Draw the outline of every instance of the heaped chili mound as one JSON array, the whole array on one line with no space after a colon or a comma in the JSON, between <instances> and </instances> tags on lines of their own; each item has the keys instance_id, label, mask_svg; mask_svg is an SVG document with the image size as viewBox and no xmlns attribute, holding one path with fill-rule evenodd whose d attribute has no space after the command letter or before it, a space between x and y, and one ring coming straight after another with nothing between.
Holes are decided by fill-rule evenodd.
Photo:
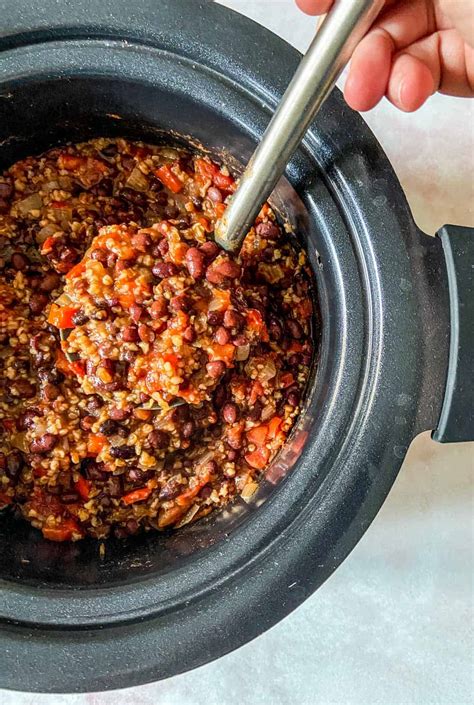
<instances>
[{"instance_id":1,"label":"heaped chili mound","mask_svg":"<svg viewBox=\"0 0 474 705\"><path fill-rule=\"evenodd\" d=\"M75 540L84 537L126 536L141 531L182 525L230 502L237 494L247 499L286 439L298 413L312 355L310 324L312 310L310 283L304 256L289 234L284 237L268 205L263 208L238 257L227 255L213 241L214 222L220 217L236 184L226 168L183 150L99 138L20 161L0 176L0 422L3 432L0 444L0 505L9 505L52 540Z\"/></svg>"}]
</instances>

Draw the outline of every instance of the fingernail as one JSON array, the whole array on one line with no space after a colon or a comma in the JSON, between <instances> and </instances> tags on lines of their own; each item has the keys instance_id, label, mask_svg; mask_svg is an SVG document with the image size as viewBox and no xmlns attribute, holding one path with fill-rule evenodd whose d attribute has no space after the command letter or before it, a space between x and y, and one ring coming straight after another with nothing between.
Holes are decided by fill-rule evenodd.
<instances>
[{"instance_id":1,"label":"fingernail","mask_svg":"<svg viewBox=\"0 0 474 705\"><path fill-rule=\"evenodd\" d=\"M405 80L403 77L400 81L398 91L398 101L400 106L404 108L403 92L405 85Z\"/></svg>"}]
</instances>

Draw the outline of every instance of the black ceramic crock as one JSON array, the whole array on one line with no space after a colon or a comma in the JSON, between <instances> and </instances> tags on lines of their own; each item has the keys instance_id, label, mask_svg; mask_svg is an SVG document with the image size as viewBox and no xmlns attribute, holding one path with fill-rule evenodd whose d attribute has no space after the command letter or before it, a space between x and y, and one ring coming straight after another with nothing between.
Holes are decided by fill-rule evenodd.
<instances>
[{"instance_id":1,"label":"black ceramic crock","mask_svg":"<svg viewBox=\"0 0 474 705\"><path fill-rule=\"evenodd\" d=\"M122 542L110 540L102 560L95 543L88 540L69 545L46 542L29 526L4 515L0 530L2 585L1 684L7 688L37 691L88 691L124 687L170 676L210 661L252 639L294 609L332 573L360 538L385 500L413 437L429 428L441 442L474 438L472 369L474 235L470 230L448 227L435 239L417 230L396 176L371 132L334 91L290 166L275 195L307 251L316 277L322 321L319 367L312 377L304 412L286 448L251 504L238 504L222 514L170 535L154 534ZM179 136L241 164L246 162L297 65L300 54L276 37L240 15L212 3L193 0L104 0L100 1L20 0L2 8L0 36L0 167L64 141L114 134L156 142Z\"/></svg>"}]
</instances>

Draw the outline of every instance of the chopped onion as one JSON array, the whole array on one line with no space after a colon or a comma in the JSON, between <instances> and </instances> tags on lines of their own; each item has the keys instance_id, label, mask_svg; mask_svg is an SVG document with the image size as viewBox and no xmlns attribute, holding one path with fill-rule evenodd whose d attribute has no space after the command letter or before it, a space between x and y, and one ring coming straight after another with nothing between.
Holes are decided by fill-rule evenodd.
<instances>
[{"instance_id":1,"label":"chopped onion","mask_svg":"<svg viewBox=\"0 0 474 705\"><path fill-rule=\"evenodd\" d=\"M28 196L17 203L16 207L20 215L26 216L30 211L35 210L39 210L43 207L43 203L39 193L35 193Z\"/></svg>"},{"instance_id":2,"label":"chopped onion","mask_svg":"<svg viewBox=\"0 0 474 705\"><path fill-rule=\"evenodd\" d=\"M263 369L259 371L258 376L259 380L264 382L268 381L276 376L277 371L274 363L272 359L267 359L263 364Z\"/></svg>"},{"instance_id":3,"label":"chopped onion","mask_svg":"<svg viewBox=\"0 0 474 705\"><path fill-rule=\"evenodd\" d=\"M177 524L175 524L175 528L180 528L190 522L199 510L199 508L200 508L198 504L194 504Z\"/></svg>"},{"instance_id":4,"label":"chopped onion","mask_svg":"<svg viewBox=\"0 0 474 705\"><path fill-rule=\"evenodd\" d=\"M23 452L28 452L28 447L26 441L26 432L19 432L14 434L13 434L10 441L12 446Z\"/></svg>"},{"instance_id":5,"label":"chopped onion","mask_svg":"<svg viewBox=\"0 0 474 705\"><path fill-rule=\"evenodd\" d=\"M248 344L244 344L246 345L238 346L236 349L235 359L238 361L243 361L248 359L250 351L250 345Z\"/></svg>"},{"instance_id":6,"label":"chopped onion","mask_svg":"<svg viewBox=\"0 0 474 705\"><path fill-rule=\"evenodd\" d=\"M271 418L275 415L275 406L271 404L265 406L261 413L261 419L262 421L266 421Z\"/></svg>"},{"instance_id":7,"label":"chopped onion","mask_svg":"<svg viewBox=\"0 0 474 705\"><path fill-rule=\"evenodd\" d=\"M58 226L54 223L50 223L42 228L36 235L36 240L39 245L43 244L47 238L53 236L58 230Z\"/></svg>"},{"instance_id":8,"label":"chopped onion","mask_svg":"<svg viewBox=\"0 0 474 705\"><path fill-rule=\"evenodd\" d=\"M250 479L245 485L241 493L240 494L241 498L245 501L248 501L253 495L257 489L258 488L258 484Z\"/></svg>"},{"instance_id":9,"label":"chopped onion","mask_svg":"<svg viewBox=\"0 0 474 705\"><path fill-rule=\"evenodd\" d=\"M159 154L163 157L167 159L176 160L179 158L180 154L178 151L172 148L171 148L166 147L159 150Z\"/></svg>"},{"instance_id":10,"label":"chopped onion","mask_svg":"<svg viewBox=\"0 0 474 705\"><path fill-rule=\"evenodd\" d=\"M138 167L134 167L124 185L137 191L147 191L149 187L148 181L146 177L143 173Z\"/></svg>"},{"instance_id":11,"label":"chopped onion","mask_svg":"<svg viewBox=\"0 0 474 705\"><path fill-rule=\"evenodd\" d=\"M69 224L72 220L73 216L73 209L70 207L63 206L65 207L54 208L51 212L54 216L57 223L65 224Z\"/></svg>"},{"instance_id":12,"label":"chopped onion","mask_svg":"<svg viewBox=\"0 0 474 705\"><path fill-rule=\"evenodd\" d=\"M59 183L59 182L54 180L47 183L43 186L43 190L49 193L60 188Z\"/></svg>"}]
</instances>

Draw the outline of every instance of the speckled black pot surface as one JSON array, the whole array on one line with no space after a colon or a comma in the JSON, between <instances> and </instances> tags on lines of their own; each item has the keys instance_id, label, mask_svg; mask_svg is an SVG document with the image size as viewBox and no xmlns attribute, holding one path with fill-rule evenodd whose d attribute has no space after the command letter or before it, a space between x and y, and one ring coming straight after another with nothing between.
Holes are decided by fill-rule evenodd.
<instances>
[{"instance_id":1,"label":"speckled black pot surface","mask_svg":"<svg viewBox=\"0 0 474 705\"><path fill-rule=\"evenodd\" d=\"M380 508L397 474L412 438L423 430L437 428L440 440L464 440L449 432L455 402L473 392L469 384L460 391L465 359L453 342L453 278L460 277L459 246L472 258L472 233L453 241L448 232L444 252L452 251L451 263L444 256L441 239L427 237L416 228L399 184L379 145L359 116L349 110L336 90L309 132L277 190L275 203L295 226L315 273L322 322L319 366L314 369L304 411L283 453L253 500L176 533L148 535L125 541L108 540L105 558L99 556L97 544L88 540L69 545L45 542L36 531L5 514L0 523L2 586L2 687L23 690L55 692L91 691L129 686L170 676L210 661L248 641L277 622L317 589L353 548ZM214 3L191 0L120 0L20 1L3 8L0 35L0 163L4 168L23 156L65 141L114 134L156 142L176 138L206 147L212 153L245 165L298 63L300 55L280 39L245 18ZM473 314L468 304L458 316L458 329L465 317ZM446 406L445 382L451 380L451 403Z\"/></svg>"}]
</instances>

